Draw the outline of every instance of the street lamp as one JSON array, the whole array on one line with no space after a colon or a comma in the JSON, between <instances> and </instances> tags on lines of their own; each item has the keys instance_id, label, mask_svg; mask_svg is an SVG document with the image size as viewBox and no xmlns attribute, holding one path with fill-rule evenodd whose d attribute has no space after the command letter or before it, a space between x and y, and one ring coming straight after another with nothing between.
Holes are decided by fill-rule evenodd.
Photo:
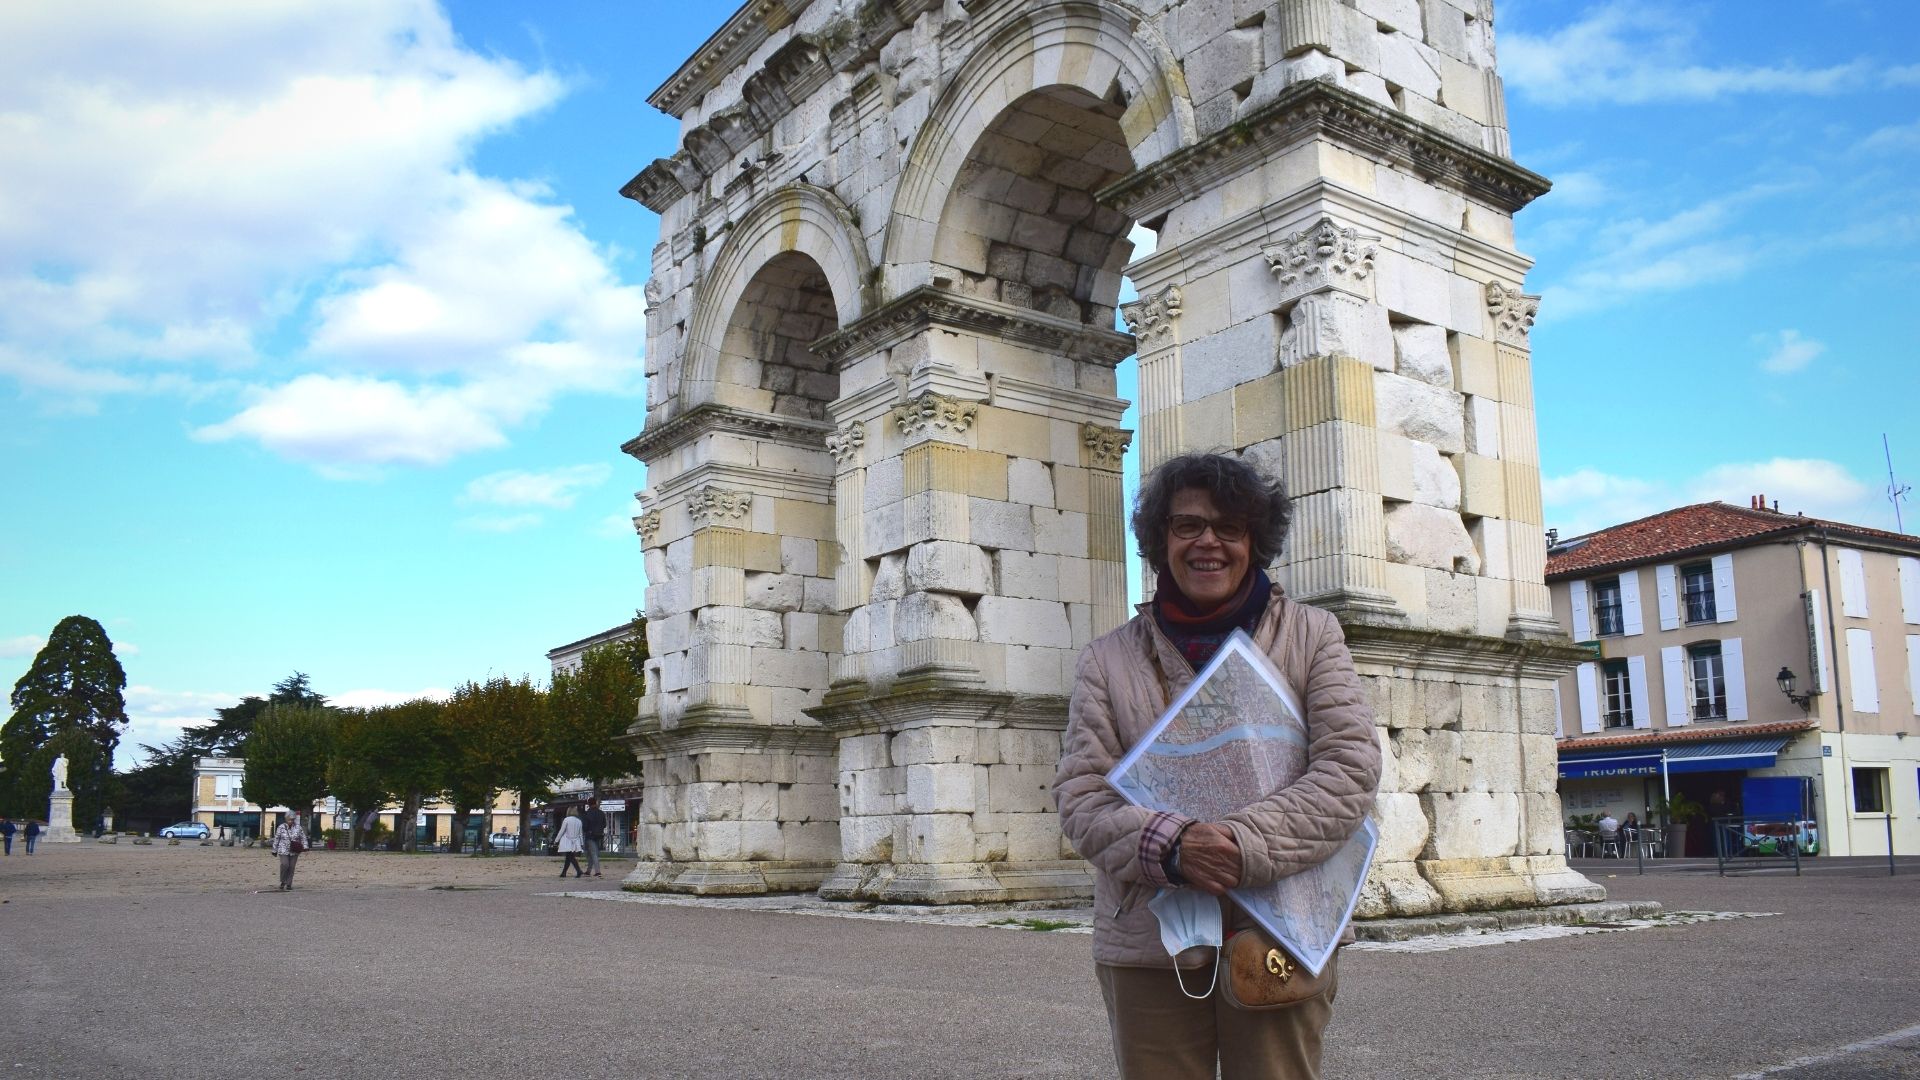
<instances>
[{"instance_id":1,"label":"street lamp","mask_svg":"<svg viewBox=\"0 0 1920 1080\"><path fill-rule=\"evenodd\" d=\"M1802 708L1804 712L1810 712L1810 706L1811 692L1797 695L1794 691L1797 679L1796 675L1790 668L1783 666L1776 677L1777 684L1782 693L1794 704Z\"/></svg>"}]
</instances>

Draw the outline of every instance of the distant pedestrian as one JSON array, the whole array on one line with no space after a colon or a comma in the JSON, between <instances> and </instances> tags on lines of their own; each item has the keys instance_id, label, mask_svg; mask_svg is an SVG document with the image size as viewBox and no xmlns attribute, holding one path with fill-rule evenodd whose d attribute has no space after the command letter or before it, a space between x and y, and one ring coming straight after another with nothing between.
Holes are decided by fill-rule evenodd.
<instances>
[{"instance_id":1,"label":"distant pedestrian","mask_svg":"<svg viewBox=\"0 0 1920 1080\"><path fill-rule=\"evenodd\" d=\"M39 823L35 820L30 818L22 831L25 845L25 853L29 855L34 854L41 831Z\"/></svg>"},{"instance_id":2,"label":"distant pedestrian","mask_svg":"<svg viewBox=\"0 0 1920 1080\"><path fill-rule=\"evenodd\" d=\"M604 841L606 829L606 814L600 809L597 797L590 797L581 818L586 859L587 872L596 877L601 877L600 854Z\"/></svg>"},{"instance_id":3,"label":"distant pedestrian","mask_svg":"<svg viewBox=\"0 0 1920 1080\"><path fill-rule=\"evenodd\" d=\"M9 818L0 817L0 843L4 848L4 855L10 856L12 845L16 831L16 827Z\"/></svg>"},{"instance_id":4,"label":"distant pedestrian","mask_svg":"<svg viewBox=\"0 0 1920 1080\"><path fill-rule=\"evenodd\" d=\"M275 828L271 842L272 850L279 862L279 891L290 891L298 858L307 847L308 838L300 815L289 815Z\"/></svg>"},{"instance_id":5,"label":"distant pedestrian","mask_svg":"<svg viewBox=\"0 0 1920 1080\"><path fill-rule=\"evenodd\" d=\"M573 868L576 877L585 876L579 861L579 854L584 850L584 836L582 823L578 811L570 809L561 824L557 834L556 850L565 856L561 877L565 878L569 867Z\"/></svg>"}]
</instances>

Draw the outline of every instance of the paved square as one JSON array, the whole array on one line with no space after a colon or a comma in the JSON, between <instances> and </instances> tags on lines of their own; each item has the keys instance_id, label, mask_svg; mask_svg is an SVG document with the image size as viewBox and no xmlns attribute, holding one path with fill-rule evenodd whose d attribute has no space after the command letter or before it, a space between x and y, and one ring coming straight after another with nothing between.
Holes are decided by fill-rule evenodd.
<instances>
[{"instance_id":1,"label":"paved square","mask_svg":"<svg viewBox=\"0 0 1920 1080\"><path fill-rule=\"evenodd\" d=\"M0 860L0 1068L7 1077L690 1077L1102 1077L1112 1073L1085 935L927 922L812 917L724 906L593 902L556 893L618 887L616 879L560 883L555 859L314 853L304 858L294 893L275 893L273 861L258 850L124 845L71 847ZM1920 971L1914 964L1920 859L1894 879L1869 864L1810 861L1807 876L1716 877L1709 864L1634 877L1631 865L1589 864L1616 899L1658 899L1672 909L1773 914L1432 952L1354 951L1347 956L1327 1063L1329 1077L1726 1077L1851 1078L1920 1076Z\"/></svg>"}]
</instances>

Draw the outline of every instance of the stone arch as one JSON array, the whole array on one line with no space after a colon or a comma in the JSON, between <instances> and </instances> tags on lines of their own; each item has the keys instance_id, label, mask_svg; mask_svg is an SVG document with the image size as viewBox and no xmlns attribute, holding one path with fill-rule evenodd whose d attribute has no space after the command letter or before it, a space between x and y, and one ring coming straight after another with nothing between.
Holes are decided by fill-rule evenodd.
<instances>
[{"instance_id":1,"label":"stone arch","mask_svg":"<svg viewBox=\"0 0 1920 1080\"><path fill-rule=\"evenodd\" d=\"M1196 126L1183 75L1168 50L1149 39L1143 19L1115 5L1070 0L1010 17L965 64L941 94L912 149L894 198L883 259L890 296L930 280L939 223L956 183L977 145L1009 108L1040 90L1114 105L1118 128L1136 169L1195 142Z\"/></svg>"},{"instance_id":2,"label":"stone arch","mask_svg":"<svg viewBox=\"0 0 1920 1080\"><path fill-rule=\"evenodd\" d=\"M680 412L708 402L752 407L752 401L720 401L721 368L732 338L737 341L743 329L739 322L764 305L743 304L751 291L780 286L770 283L768 270L791 272L808 262L824 283L831 319L829 330L849 324L870 308L872 265L847 207L829 191L797 182L769 194L728 231L718 258L702 278L687 336L680 385ZM777 329L748 325L749 332Z\"/></svg>"}]
</instances>

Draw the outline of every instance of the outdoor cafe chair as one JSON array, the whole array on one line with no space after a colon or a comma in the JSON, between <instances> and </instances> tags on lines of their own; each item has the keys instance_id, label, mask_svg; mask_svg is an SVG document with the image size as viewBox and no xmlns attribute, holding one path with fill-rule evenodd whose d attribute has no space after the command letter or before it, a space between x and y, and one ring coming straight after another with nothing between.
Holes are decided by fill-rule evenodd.
<instances>
[{"instance_id":1,"label":"outdoor cafe chair","mask_svg":"<svg viewBox=\"0 0 1920 1080\"><path fill-rule=\"evenodd\" d=\"M1592 839L1590 835L1582 831L1568 828L1565 832L1566 849L1568 857L1590 857L1592 850Z\"/></svg>"},{"instance_id":2,"label":"outdoor cafe chair","mask_svg":"<svg viewBox=\"0 0 1920 1080\"><path fill-rule=\"evenodd\" d=\"M1598 839L1599 857L1604 858L1611 856L1617 858L1624 857L1621 836L1620 832L1610 833L1600 833Z\"/></svg>"}]
</instances>

